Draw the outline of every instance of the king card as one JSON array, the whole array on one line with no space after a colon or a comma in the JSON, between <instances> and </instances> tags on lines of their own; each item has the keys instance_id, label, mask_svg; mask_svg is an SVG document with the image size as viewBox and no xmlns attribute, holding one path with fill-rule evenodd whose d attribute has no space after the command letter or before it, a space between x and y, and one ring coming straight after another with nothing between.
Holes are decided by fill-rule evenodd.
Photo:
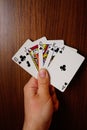
<instances>
[{"instance_id":1,"label":"king card","mask_svg":"<svg viewBox=\"0 0 87 130\"><path fill-rule=\"evenodd\" d=\"M46 41L46 37L43 37L37 40L32 43L32 46L29 46L29 49L28 49L34 63L37 69L39 69L39 68L41 61L39 63L39 50L40 52L39 45L40 43L44 44Z\"/></svg>"},{"instance_id":2,"label":"king card","mask_svg":"<svg viewBox=\"0 0 87 130\"><path fill-rule=\"evenodd\" d=\"M46 54L43 54L43 61L45 61L44 64L44 68L47 68L55 56L58 52L63 50L64 46L64 41L62 40L48 40L47 43L48 45L49 43L49 47L47 51L48 53L47 52L47 56L44 60L44 55Z\"/></svg>"}]
</instances>

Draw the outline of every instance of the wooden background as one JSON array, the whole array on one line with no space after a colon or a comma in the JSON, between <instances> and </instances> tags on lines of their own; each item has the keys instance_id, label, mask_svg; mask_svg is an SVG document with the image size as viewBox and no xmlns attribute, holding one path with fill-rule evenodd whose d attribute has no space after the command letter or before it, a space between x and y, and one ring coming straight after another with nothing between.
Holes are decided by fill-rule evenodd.
<instances>
[{"instance_id":1,"label":"wooden background","mask_svg":"<svg viewBox=\"0 0 87 130\"><path fill-rule=\"evenodd\" d=\"M87 0L0 0L0 130L21 130L22 128L24 115L23 102L23 88L25 84L31 76L27 73L11 60L11 59L14 54L20 47L24 43L26 39L31 38L29 39L35 40L45 35L49 39L64 39L69 46L73 47L78 49L81 54L87 58ZM67 89L64 93L62 93L56 90L58 98L60 102L60 106L59 111L54 114L53 120L51 125L50 130L87 130L87 61L85 61L77 73Z\"/></svg>"}]
</instances>

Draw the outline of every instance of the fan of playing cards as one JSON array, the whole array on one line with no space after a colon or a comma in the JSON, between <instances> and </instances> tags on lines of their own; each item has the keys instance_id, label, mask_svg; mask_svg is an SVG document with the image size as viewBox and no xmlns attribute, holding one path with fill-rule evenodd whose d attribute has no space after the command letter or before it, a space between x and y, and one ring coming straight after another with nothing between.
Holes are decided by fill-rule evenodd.
<instances>
[{"instance_id":1,"label":"fan of playing cards","mask_svg":"<svg viewBox=\"0 0 87 130\"><path fill-rule=\"evenodd\" d=\"M76 49L73 48L66 45L64 45L64 40L47 40L46 37L43 37L37 40L32 42L29 38L18 51L12 58L12 60L18 64L20 66L26 71L36 78L37 78L38 70L42 68L46 68L48 71L50 75L51 83L52 85L62 92L64 92L67 87L77 71L83 62L85 58L79 54L78 54Z\"/></svg>"}]
</instances>

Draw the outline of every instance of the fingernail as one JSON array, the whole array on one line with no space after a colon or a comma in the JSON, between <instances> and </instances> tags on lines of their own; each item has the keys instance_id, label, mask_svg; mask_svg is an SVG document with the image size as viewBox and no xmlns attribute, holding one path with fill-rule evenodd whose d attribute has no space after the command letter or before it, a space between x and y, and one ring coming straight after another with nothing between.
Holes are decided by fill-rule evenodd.
<instances>
[{"instance_id":1,"label":"fingernail","mask_svg":"<svg viewBox=\"0 0 87 130\"><path fill-rule=\"evenodd\" d=\"M41 69L39 72L39 76L42 78L45 78L46 76L46 70L45 69Z\"/></svg>"}]
</instances>

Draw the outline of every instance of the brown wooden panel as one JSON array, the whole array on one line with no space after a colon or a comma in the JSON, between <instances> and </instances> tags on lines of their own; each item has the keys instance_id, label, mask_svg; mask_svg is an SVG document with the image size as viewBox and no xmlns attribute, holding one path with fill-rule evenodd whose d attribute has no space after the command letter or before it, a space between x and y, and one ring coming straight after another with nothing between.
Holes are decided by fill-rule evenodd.
<instances>
[{"instance_id":1,"label":"brown wooden panel","mask_svg":"<svg viewBox=\"0 0 87 130\"><path fill-rule=\"evenodd\" d=\"M24 115L23 108L23 88L25 84L29 79L30 75L23 70L11 60L13 55L19 48L23 44L25 40L29 38L35 40L45 35L49 39L64 39L69 46L77 48L81 54L87 58L87 1L85 0L29 0L0 0L0 130L18 130L22 128ZM56 90L60 103L60 107L58 112L54 115L52 124L50 129L69 130L87 130L87 59L85 61L76 75L65 92L62 93Z\"/></svg>"}]
</instances>

